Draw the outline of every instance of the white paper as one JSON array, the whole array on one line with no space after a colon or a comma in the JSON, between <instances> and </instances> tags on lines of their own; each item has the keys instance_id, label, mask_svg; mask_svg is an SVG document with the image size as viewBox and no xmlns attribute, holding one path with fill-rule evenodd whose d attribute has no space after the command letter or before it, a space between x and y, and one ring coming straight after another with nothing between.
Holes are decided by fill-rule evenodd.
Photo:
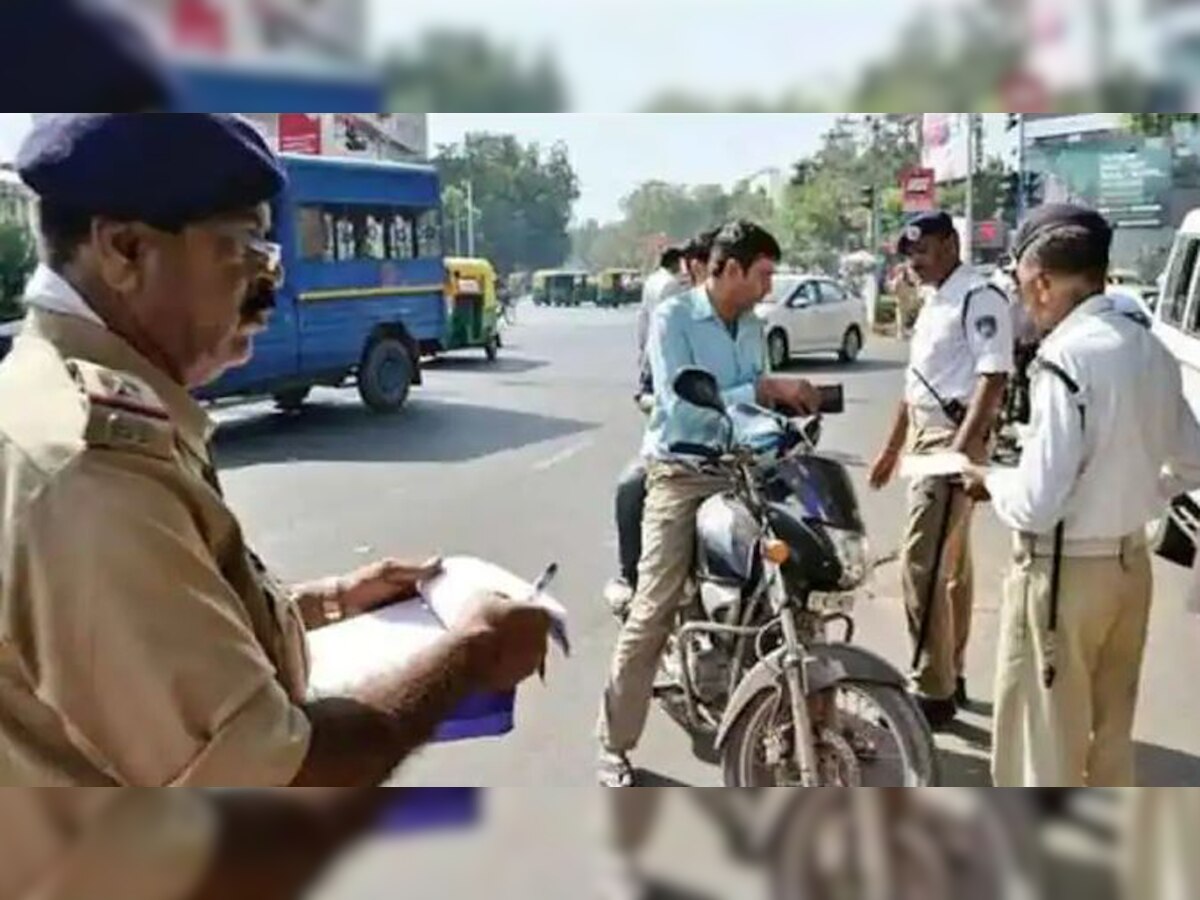
<instances>
[{"instance_id":1,"label":"white paper","mask_svg":"<svg viewBox=\"0 0 1200 900\"><path fill-rule=\"evenodd\" d=\"M496 593L521 602L532 602L546 609L553 620L552 636L564 653L569 655L570 649L566 609L547 592L535 597L533 584L492 563L472 557L453 557L443 560L442 573L421 587L422 596L439 619L448 627L453 627L467 612L470 602L481 593Z\"/></svg>"},{"instance_id":2,"label":"white paper","mask_svg":"<svg viewBox=\"0 0 1200 900\"><path fill-rule=\"evenodd\" d=\"M413 600L393 605L309 632L308 643L311 662L309 685L310 694L316 697L342 696L374 677L381 675L435 643L445 632L445 627L435 614L420 600Z\"/></svg>"},{"instance_id":3,"label":"white paper","mask_svg":"<svg viewBox=\"0 0 1200 900\"><path fill-rule=\"evenodd\" d=\"M968 457L960 453L946 451L923 454L908 454L902 458L900 466L900 476L908 481L934 477L946 477L963 475L970 464Z\"/></svg>"},{"instance_id":4,"label":"white paper","mask_svg":"<svg viewBox=\"0 0 1200 900\"><path fill-rule=\"evenodd\" d=\"M432 644L467 613L470 601L481 592L495 592L519 601L532 600L547 609L553 620L552 636L566 655L570 648L566 610L546 593L532 599L533 585L494 564L470 557L455 557L444 560L442 574L421 586L421 598L389 606L310 632L307 637L311 661L310 694L317 697L339 696L370 679L389 671Z\"/></svg>"}]
</instances>

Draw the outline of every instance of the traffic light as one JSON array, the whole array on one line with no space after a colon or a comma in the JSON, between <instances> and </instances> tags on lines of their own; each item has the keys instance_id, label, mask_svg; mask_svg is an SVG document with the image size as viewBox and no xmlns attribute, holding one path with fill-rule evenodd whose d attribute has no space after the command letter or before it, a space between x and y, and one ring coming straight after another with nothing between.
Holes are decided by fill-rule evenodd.
<instances>
[{"instance_id":1,"label":"traffic light","mask_svg":"<svg viewBox=\"0 0 1200 900\"><path fill-rule=\"evenodd\" d=\"M1015 223L1019 216L1021 209L1021 195L1022 181L1020 173L1014 171L1005 174L1002 185L1001 198L1001 209L1002 217L1007 221Z\"/></svg>"},{"instance_id":2,"label":"traffic light","mask_svg":"<svg viewBox=\"0 0 1200 900\"><path fill-rule=\"evenodd\" d=\"M861 187L860 191L861 205L867 209L875 209L876 189L874 185Z\"/></svg>"},{"instance_id":3,"label":"traffic light","mask_svg":"<svg viewBox=\"0 0 1200 900\"><path fill-rule=\"evenodd\" d=\"M1044 176L1038 172L1025 172L1024 195L1026 208L1028 208L1039 205L1043 202L1045 189Z\"/></svg>"}]
</instances>

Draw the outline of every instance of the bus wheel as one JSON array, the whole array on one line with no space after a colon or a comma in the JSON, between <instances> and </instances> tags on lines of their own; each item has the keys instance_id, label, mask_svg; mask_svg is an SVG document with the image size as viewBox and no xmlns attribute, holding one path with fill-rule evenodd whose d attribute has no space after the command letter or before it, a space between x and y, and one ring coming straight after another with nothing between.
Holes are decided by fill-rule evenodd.
<instances>
[{"instance_id":1,"label":"bus wheel","mask_svg":"<svg viewBox=\"0 0 1200 900\"><path fill-rule=\"evenodd\" d=\"M381 337L372 343L368 349L359 370L357 381L360 395L365 405L374 412L389 413L399 410L407 399L413 379L414 364L407 348L400 340L392 337Z\"/></svg>"},{"instance_id":2,"label":"bus wheel","mask_svg":"<svg viewBox=\"0 0 1200 900\"><path fill-rule=\"evenodd\" d=\"M311 386L306 386L282 391L273 395L277 410L284 412L298 412L303 406L311 391Z\"/></svg>"}]
</instances>

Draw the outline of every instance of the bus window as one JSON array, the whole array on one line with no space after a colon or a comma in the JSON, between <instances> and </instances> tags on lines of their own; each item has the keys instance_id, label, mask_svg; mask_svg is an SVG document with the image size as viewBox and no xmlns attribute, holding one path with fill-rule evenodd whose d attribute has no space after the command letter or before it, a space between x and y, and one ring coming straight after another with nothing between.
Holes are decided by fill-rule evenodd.
<instances>
[{"instance_id":1,"label":"bus window","mask_svg":"<svg viewBox=\"0 0 1200 900\"><path fill-rule=\"evenodd\" d=\"M401 211L393 211L391 218L391 226L389 230L390 258L396 260L406 260L414 258L416 252L414 223L409 214Z\"/></svg>"},{"instance_id":2,"label":"bus window","mask_svg":"<svg viewBox=\"0 0 1200 900\"><path fill-rule=\"evenodd\" d=\"M335 237L336 233L335 226L335 219L331 211L325 210L322 214L324 242L323 257L324 261L331 262L336 259L336 254Z\"/></svg>"},{"instance_id":3,"label":"bus window","mask_svg":"<svg viewBox=\"0 0 1200 900\"><path fill-rule=\"evenodd\" d=\"M335 211L335 242L336 260L341 261L355 260L358 256L355 224L352 210L348 208L342 208Z\"/></svg>"},{"instance_id":4,"label":"bus window","mask_svg":"<svg viewBox=\"0 0 1200 900\"><path fill-rule=\"evenodd\" d=\"M364 213L362 217L362 236L360 257L373 260L382 260L387 258L387 249L385 239L385 212L377 210L371 210Z\"/></svg>"},{"instance_id":5,"label":"bus window","mask_svg":"<svg viewBox=\"0 0 1200 900\"><path fill-rule=\"evenodd\" d=\"M1168 324L1181 327L1187 306L1196 265L1198 251L1200 251L1200 239L1186 238L1174 254L1162 302L1162 320Z\"/></svg>"},{"instance_id":6,"label":"bus window","mask_svg":"<svg viewBox=\"0 0 1200 900\"><path fill-rule=\"evenodd\" d=\"M436 209L424 211L420 216L417 232L418 242L418 256L424 258L442 256L441 226L440 211Z\"/></svg>"},{"instance_id":7,"label":"bus window","mask_svg":"<svg viewBox=\"0 0 1200 900\"><path fill-rule=\"evenodd\" d=\"M305 260L325 260L330 250L330 236L327 232L328 224L332 219L319 207L313 206L304 206L299 209L298 224L301 258Z\"/></svg>"}]
</instances>

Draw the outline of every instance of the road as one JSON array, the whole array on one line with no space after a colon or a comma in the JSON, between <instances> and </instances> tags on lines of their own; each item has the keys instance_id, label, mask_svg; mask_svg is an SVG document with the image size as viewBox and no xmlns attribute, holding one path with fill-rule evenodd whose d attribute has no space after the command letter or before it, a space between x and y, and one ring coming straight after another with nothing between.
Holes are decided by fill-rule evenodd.
<instances>
[{"instance_id":1,"label":"road","mask_svg":"<svg viewBox=\"0 0 1200 900\"><path fill-rule=\"evenodd\" d=\"M309 408L295 418L274 413L266 403L220 409L217 454L228 496L258 551L288 580L342 572L385 553L419 559L438 553L472 553L532 576L554 559L562 569L553 593L569 607L575 651L571 661L553 660L548 683L522 689L517 731L504 739L433 747L403 767L397 785L448 784L514 788L579 788L593 784L595 713L616 632L600 594L616 565L611 492L617 476L638 445L643 423L631 400L634 366L633 313L629 311L535 309L525 305L497 364L488 365L479 351L433 363L401 416L380 419L364 411L352 389L316 391ZM1182 612L1183 573L1160 572L1137 726L1140 777L1144 784L1200 784L1200 620ZM884 436L901 384L905 347L877 337L853 367L822 360L798 362L791 371L817 381L843 381L848 412L827 422L824 445L849 456L875 547L880 554L896 547L903 516L903 487L872 494L865 489L865 465ZM976 526L977 601L967 680L979 704L952 734L939 739L948 784L987 784L988 711L1000 591L1009 538L985 509ZM719 784L717 769L693 754L691 741L668 717L656 710L635 759L645 784L711 786ZM860 640L904 668L907 651L896 566L879 571L874 597L858 608ZM534 792L516 791L512 822L535 817ZM567 822L572 804L565 791L545 799Z\"/></svg>"}]
</instances>

